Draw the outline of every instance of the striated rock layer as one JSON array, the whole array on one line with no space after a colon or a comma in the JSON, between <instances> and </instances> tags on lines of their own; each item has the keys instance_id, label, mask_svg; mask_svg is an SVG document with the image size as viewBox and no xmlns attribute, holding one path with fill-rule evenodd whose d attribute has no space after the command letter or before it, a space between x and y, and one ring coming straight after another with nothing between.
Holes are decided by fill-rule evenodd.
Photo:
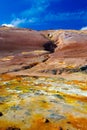
<instances>
[{"instance_id":1,"label":"striated rock layer","mask_svg":"<svg viewBox=\"0 0 87 130\"><path fill-rule=\"evenodd\" d=\"M50 72L54 74L54 73L57 74L61 74L63 72L77 72L81 70L86 70L87 73L87 31L83 31L69 30L58 30L54 31L48 32L48 35L45 31L44 34L52 41L53 41L56 47L54 51L54 53L50 54L50 57L46 63L47 64L43 66L45 66L43 71L48 72L46 73Z\"/></svg>"},{"instance_id":2,"label":"striated rock layer","mask_svg":"<svg viewBox=\"0 0 87 130\"><path fill-rule=\"evenodd\" d=\"M5 27L1 27L0 30L0 53L6 52L10 53L11 52L16 52L16 54L18 50L18 52L23 51L27 51L25 50L29 51L34 50L39 50L43 49L43 44L47 43L49 40L43 36L38 32L33 30L25 29L11 28Z\"/></svg>"},{"instance_id":3,"label":"striated rock layer","mask_svg":"<svg viewBox=\"0 0 87 130\"><path fill-rule=\"evenodd\" d=\"M12 28L4 27L0 27L0 73L14 73L18 75L21 74L28 74L26 75L35 74L50 74L55 75L64 73L68 72L72 72L87 71L87 31L66 30L55 30L41 31L37 31L26 29Z\"/></svg>"}]
</instances>

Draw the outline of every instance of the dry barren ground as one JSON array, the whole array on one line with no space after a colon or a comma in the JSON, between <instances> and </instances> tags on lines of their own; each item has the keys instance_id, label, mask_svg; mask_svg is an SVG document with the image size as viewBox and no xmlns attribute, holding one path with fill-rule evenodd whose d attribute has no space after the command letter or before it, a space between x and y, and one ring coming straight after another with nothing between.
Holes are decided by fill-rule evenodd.
<instances>
[{"instance_id":1,"label":"dry barren ground","mask_svg":"<svg viewBox=\"0 0 87 130\"><path fill-rule=\"evenodd\" d=\"M79 78L76 79L67 77L68 78L60 77L50 77L26 76L16 76L2 75L0 78L0 130L51 130L87 130L87 79L83 78L81 78L81 73ZM79 77L79 73L78 76L76 77Z\"/></svg>"},{"instance_id":2,"label":"dry barren ground","mask_svg":"<svg viewBox=\"0 0 87 130\"><path fill-rule=\"evenodd\" d=\"M4 27L0 27L0 130L87 130L87 31L65 30L59 30L37 31L26 29L10 28Z\"/></svg>"}]
</instances>

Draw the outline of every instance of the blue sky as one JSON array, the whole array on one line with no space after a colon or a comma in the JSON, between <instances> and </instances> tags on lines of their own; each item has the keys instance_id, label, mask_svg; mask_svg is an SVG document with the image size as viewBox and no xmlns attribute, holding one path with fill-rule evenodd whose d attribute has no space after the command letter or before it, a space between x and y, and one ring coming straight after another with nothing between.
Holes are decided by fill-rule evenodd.
<instances>
[{"instance_id":1,"label":"blue sky","mask_svg":"<svg viewBox=\"0 0 87 130\"><path fill-rule=\"evenodd\" d=\"M87 0L3 0L1 1L0 2L0 25L1 25L5 24L10 26L11 25L18 27L32 28L33 29L39 30L54 29L80 29L85 27L86 29L87 23Z\"/></svg>"}]
</instances>

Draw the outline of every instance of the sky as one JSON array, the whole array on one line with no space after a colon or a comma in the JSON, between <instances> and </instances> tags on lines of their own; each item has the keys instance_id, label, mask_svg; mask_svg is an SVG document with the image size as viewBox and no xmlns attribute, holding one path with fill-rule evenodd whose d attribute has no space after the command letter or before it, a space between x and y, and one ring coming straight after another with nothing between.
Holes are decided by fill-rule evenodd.
<instances>
[{"instance_id":1,"label":"sky","mask_svg":"<svg viewBox=\"0 0 87 130\"><path fill-rule=\"evenodd\" d=\"M76 30L83 29L83 30L87 29L87 0L1 0L0 3L0 25L13 26L18 27L29 28L37 30L58 29L78 29Z\"/></svg>"}]
</instances>

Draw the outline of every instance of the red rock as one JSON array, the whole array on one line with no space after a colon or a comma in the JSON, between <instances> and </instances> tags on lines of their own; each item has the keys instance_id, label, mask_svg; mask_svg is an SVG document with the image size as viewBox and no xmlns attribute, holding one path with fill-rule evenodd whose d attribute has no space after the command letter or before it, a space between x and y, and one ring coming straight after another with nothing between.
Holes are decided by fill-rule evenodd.
<instances>
[{"instance_id":1,"label":"red rock","mask_svg":"<svg viewBox=\"0 0 87 130\"><path fill-rule=\"evenodd\" d=\"M0 53L7 52L17 52L15 53L22 51L28 51L39 50L43 49L43 45L49 41L49 40L42 35L38 32L33 30L26 29L12 28L5 27L1 27L0 30Z\"/></svg>"},{"instance_id":2,"label":"red rock","mask_svg":"<svg viewBox=\"0 0 87 130\"><path fill-rule=\"evenodd\" d=\"M41 31L37 31L26 29L13 28L1 27L0 30L0 73L11 73L16 72L18 75L19 73L26 74L37 74L37 75L41 73L42 74L50 74L54 75L62 73L63 71L65 72L69 70L72 71L72 70L75 71L79 69L77 68L84 67L86 64L87 66L87 31L66 30L53 30Z\"/></svg>"},{"instance_id":3,"label":"red rock","mask_svg":"<svg viewBox=\"0 0 87 130\"><path fill-rule=\"evenodd\" d=\"M53 39L55 43L56 43L57 47L54 54L51 56L54 56L55 59L55 57L59 58L57 57L62 58L72 58L83 57L87 57L87 33L86 31L82 32L84 31L70 31L66 30L68 31L55 31L52 35L51 33L52 37L52 41Z\"/></svg>"}]
</instances>

